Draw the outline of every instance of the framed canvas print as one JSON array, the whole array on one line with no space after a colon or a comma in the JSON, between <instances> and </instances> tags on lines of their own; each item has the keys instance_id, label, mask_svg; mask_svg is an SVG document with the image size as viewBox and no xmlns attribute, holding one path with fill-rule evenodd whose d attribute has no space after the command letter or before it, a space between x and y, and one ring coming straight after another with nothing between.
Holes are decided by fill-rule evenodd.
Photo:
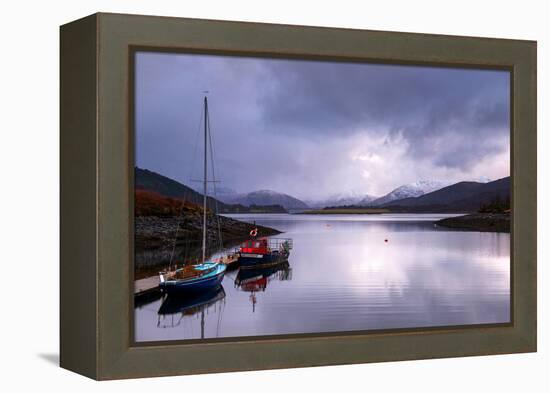
<instances>
[{"instance_id":1,"label":"framed canvas print","mask_svg":"<svg viewBox=\"0 0 550 393\"><path fill-rule=\"evenodd\" d=\"M61 366L96 379L108 379L536 351L536 42L526 41L154 17L101 13L61 26Z\"/></svg>"}]
</instances>

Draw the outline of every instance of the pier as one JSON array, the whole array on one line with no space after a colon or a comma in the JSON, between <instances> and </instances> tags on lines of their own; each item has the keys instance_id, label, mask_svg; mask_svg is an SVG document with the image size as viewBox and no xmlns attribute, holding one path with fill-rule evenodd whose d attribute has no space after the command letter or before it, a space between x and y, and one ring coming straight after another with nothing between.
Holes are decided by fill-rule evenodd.
<instances>
[{"instance_id":1,"label":"pier","mask_svg":"<svg viewBox=\"0 0 550 393\"><path fill-rule=\"evenodd\" d=\"M144 299L158 295L160 290L159 285L159 275L152 276L134 281L134 295L135 299ZM213 259L214 262L221 262L227 266L227 271L235 270L238 266L238 258L239 258L237 254L230 254L220 258Z\"/></svg>"}]
</instances>

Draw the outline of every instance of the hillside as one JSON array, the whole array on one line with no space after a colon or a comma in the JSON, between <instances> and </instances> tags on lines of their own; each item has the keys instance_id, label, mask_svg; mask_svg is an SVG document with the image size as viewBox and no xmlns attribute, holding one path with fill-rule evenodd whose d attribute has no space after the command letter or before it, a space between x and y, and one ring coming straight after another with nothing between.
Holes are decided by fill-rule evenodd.
<instances>
[{"instance_id":1,"label":"hillside","mask_svg":"<svg viewBox=\"0 0 550 393\"><path fill-rule=\"evenodd\" d=\"M180 199L165 197L157 193L145 190L135 190L135 263L138 270L155 266L165 265L169 262L172 251L178 260L199 258L201 249L203 211L202 206L189 202L184 202ZM207 215L207 244L209 254L216 251L220 241L219 236L220 232L225 247L233 245L249 238L249 234L252 229L257 228L259 236L267 236L281 233L275 229L240 221L224 216L215 216L209 208Z\"/></svg>"},{"instance_id":2,"label":"hillside","mask_svg":"<svg viewBox=\"0 0 550 393\"><path fill-rule=\"evenodd\" d=\"M397 200L401 200L407 198L415 198L440 189L450 184L441 181L425 180L420 180L413 183L403 185L393 190L387 194L379 198L372 200L366 200L362 201L361 205L377 206L381 206Z\"/></svg>"},{"instance_id":3,"label":"hillside","mask_svg":"<svg viewBox=\"0 0 550 393\"><path fill-rule=\"evenodd\" d=\"M134 181L136 190L147 190L165 197L188 201L195 204L202 205L203 201L203 195L189 187L172 179L149 170L136 167ZM272 203L267 203L261 207L256 206L253 208L236 203L232 204L225 203L211 197L207 197L207 207L216 212L216 203L218 213L242 213L257 212L280 213L285 213L286 211L282 206Z\"/></svg>"},{"instance_id":4,"label":"hillside","mask_svg":"<svg viewBox=\"0 0 550 393\"><path fill-rule=\"evenodd\" d=\"M237 204L246 206L250 206L254 205L259 206L278 205L282 206L286 209L307 209L308 205L304 202L290 195L270 190L259 190L244 194L225 194L220 197L225 203Z\"/></svg>"},{"instance_id":5,"label":"hillside","mask_svg":"<svg viewBox=\"0 0 550 393\"><path fill-rule=\"evenodd\" d=\"M510 198L510 178L506 177L489 183L469 182L460 182L426 194L418 197L400 199L381 205L395 211L411 211L464 212L477 212L483 204L487 204L497 198L502 200L506 200Z\"/></svg>"}]
</instances>

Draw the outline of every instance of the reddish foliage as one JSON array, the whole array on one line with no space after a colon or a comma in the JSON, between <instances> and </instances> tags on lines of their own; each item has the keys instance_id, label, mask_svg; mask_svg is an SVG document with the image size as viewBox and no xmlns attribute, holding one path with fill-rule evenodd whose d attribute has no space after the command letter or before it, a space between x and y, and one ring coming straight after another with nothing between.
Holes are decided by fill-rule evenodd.
<instances>
[{"instance_id":1,"label":"reddish foliage","mask_svg":"<svg viewBox=\"0 0 550 393\"><path fill-rule=\"evenodd\" d=\"M166 197L158 193L142 189L135 189L135 216L161 216L159 217L175 216L179 214L182 208L189 210L196 210L197 206L189 202L174 198Z\"/></svg>"}]
</instances>

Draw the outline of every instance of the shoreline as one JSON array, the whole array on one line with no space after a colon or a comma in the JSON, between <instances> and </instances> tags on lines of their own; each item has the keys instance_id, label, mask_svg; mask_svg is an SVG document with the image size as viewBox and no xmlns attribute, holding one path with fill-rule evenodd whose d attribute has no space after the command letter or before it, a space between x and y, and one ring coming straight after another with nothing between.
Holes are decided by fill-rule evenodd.
<instances>
[{"instance_id":1,"label":"shoreline","mask_svg":"<svg viewBox=\"0 0 550 393\"><path fill-rule=\"evenodd\" d=\"M435 225L448 228L459 229L471 231L505 233L510 233L510 214L504 213L476 213L472 214L468 214L460 216L445 218L441 220L434 222Z\"/></svg>"},{"instance_id":2,"label":"shoreline","mask_svg":"<svg viewBox=\"0 0 550 393\"><path fill-rule=\"evenodd\" d=\"M297 213L292 214L303 214L320 215L341 214L377 214L392 213L390 210L382 208L355 208L351 209L341 208L333 208L329 209L318 209L308 210Z\"/></svg>"},{"instance_id":3,"label":"shoreline","mask_svg":"<svg viewBox=\"0 0 550 393\"><path fill-rule=\"evenodd\" d=\"M177 260L185 259L191 261L200 259L201 255L202 233L202 218L200 214L186 214L180 217L135 216L134 235L135 258L134 265L135 272L141 272L168 264L174 251L173 257ZM270 236L282 233L274 228L249 223L220 215L220 225L219 230L223 240L223 247L227 248L235 246L246 240L250 237L250 230L258 228L258 236ZM207 221L207 236L208 254L214 254L218 248L219 241L217 221L214 215L209 215Z\"/></svg>"}]
</instances>

